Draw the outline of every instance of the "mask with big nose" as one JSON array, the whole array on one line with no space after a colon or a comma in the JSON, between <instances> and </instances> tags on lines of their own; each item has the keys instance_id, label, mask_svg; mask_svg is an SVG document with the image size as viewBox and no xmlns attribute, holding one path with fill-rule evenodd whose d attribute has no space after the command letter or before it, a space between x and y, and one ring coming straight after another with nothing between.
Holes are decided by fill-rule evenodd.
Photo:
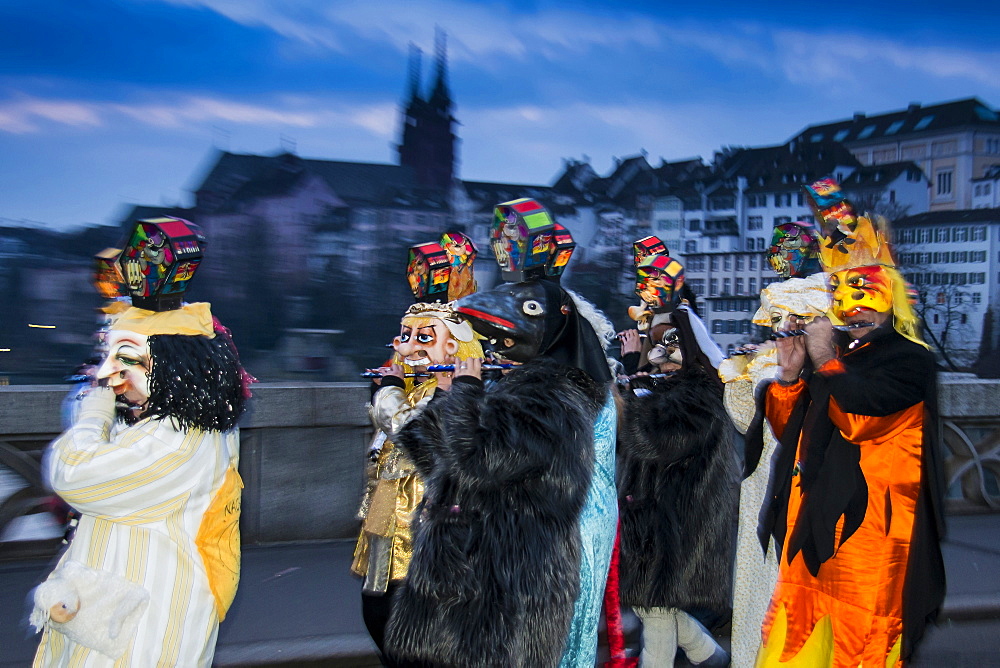
<instances>
[{"instance_id":1,"label":"mask with big nose","mask_svg":"<svg viewBox=\"0 0 1000 668\"><path fill-rule=\"evenodd\" d=\"M149 399L150 389L149 375L152 365L151 355L148 343L148 336L126 330L111 329L107 334L108 355L97 371L97 378L113 390L120 400L134 406L144 406Z\"/></svg>"}]
</instances>

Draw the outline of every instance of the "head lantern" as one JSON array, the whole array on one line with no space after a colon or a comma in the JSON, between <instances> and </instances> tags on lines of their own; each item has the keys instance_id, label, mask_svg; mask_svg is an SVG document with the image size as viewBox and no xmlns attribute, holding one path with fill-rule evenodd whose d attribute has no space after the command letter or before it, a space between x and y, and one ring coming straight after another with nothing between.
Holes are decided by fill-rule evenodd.
<instances>
[{"instance_id":1,"label":"head lantern","mask_svg":"<svg viewBox=\"0 0 1000 668\"><path fill-rule=\"evenodd\" d=\"M182 302L183 295L200 264L203 254L204 238L193 224L183 219L166 217L141 220L136 223L117 261L127 293L131 297L133 306L150 311L166 311L179 308Z\"/></svg>"},{"instance_id":2,"label":"head lantern","mask_svg":"<svg viewBox=\"0 0 1000 668\"><path fill-rule=\"evenodd\" d=\"M681 290L684 284L684 269L681 263L665 254L649 256L642 260L636 268L636 285L635 292L653 312L664 312L671 311L681 300Z\"/></svg>"},{"instance_id":3,"label":"head lantern","mask_svg":"<svg viewBox=\"0 0 1000 668\"><path fill-rule=\"evenodd\" d=\"M452 267L449 257L445 250L437 242L427 242L413 246L409 250L408 261L406 270L408 282L415 299L419 302L448 302L449 283Z\"/></svg>"},{"instance_id":4,"label":"head lantern","mask_svg":"<svg viewBox=\"0 0 1000 668\"><path fill-rule=\"evenodd\" d=\"M500 267L502 280L510 282L517 282L546 277L559 280L575 248L575 244L568 230L554 222L548 210L534 199L523 198L497 205L494 210L494 217L490 232L490 246Z\"/></svg>"},{"instance_id":5,"label":"head lantern","mask_svg":"<svg viewBox=\"0 0 1000 668\"><path fill-rule=\"evenodd\" d=\"M633 263L636 267L648 256L662 254L669 255L669 250L661 239L655 236L648 236L633 242Z\"/></svg>"},{"instance_id":6,"label":"head lantern","mask_svg":"<svg viewBox=\"0 0 1000 668\"><path fill-rule=\"evenodd\" d=\"M819 258L819 234L809 223L797 221L778 224L774 227L771 244L766 255L770 265L781 278L804 277L820 271Z\"/></svg>"},{"instance_id":7,"label":"head lantern","mask_svg":"<svg viewBox=\"0 0 1000 668\"><path fill-rule=\"evenodd\" d=\"M477 255L477 250L471 239L461 232L449 232L442 235L440 243L448 258L451 269L449 276L447 301L452 301L476 291L477 285L474 276L474 262Z\"/></svg>"}]
</instances>

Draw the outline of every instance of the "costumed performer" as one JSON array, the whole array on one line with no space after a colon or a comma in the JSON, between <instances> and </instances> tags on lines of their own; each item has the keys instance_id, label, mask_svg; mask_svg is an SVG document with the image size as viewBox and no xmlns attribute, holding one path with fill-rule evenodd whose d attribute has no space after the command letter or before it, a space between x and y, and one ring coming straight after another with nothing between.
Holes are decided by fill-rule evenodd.
<instances>
[{"instance_id":1,"label":"costumed performer","mask_svg":"<svg viewBox=\"0 0 1000 668\"><path fill-rule=\"evenodd\" d=\"M553 223L545 208L527 198L497 205L490 243L509 283L457 300L456 307L491 344L496 357L518 364L488 389L479 379L480 359L462 362L449 392L437 392L423 412L405 425L396 439L410 454L425 480L425 498L414 527L414 551L408 576L399 592L387 632L387 651L395 657L419 665L510 668L515 667L594 666L601 601L615 535L616 509L614 490L615 405L610 395L611 373L601 340L589 318L595 321L609 341L613 328L587 303L571 294L556 283L575 245L566 230Z\"/></svg>"},{"instance_id":2,"label":"costumed performer","mask_svg":"<svg viewBox=\"0 0 1000 668\"><path fill-rule=\"evenodd\" d=\"M235 596L240 570L239 518L242 483L238 474L239 442L237 422L243 412L251 379L243 370L228 331L213 320L208 303L181 304L183 293L200 261L203 239L184 220L164 218L138 221L118 261L134 305L116 316L107 335L108 355L97 371L98 384L82 397L72 426L51 444L43 465L50 486L82 515L73 538L50 577L36 589L32 623L44 629L34 666L184 665L208 667L212 663L219 624Z\"/></svg>"},{"instance_id":3,"label":"costumed performer","mask_svg":"<svg viewBox=\"0 0 1000 668\"><path fill-rule=\"evenodd\" d=\"M423 497L424 485L416 466L403 450L395 445L394 434L428 402L438 388L449 389L453 372L423 374L428 366L451 364L455 361L483 357L482 347L471 326L459 317L451 304L436 301L475 287L471 263L476 251L465 235L452 233L448 236L455 244L459 238L465 239L464 247L473 249L462 256L470 263L459 278L463 288L457 292L451 281L457 277L454 267L443 263L444 252L438 244L426 243L411 248L408 266L408 281L418 302L408 308L401 321L400 333L393 341L394 355L391 366L379 369L382 374L368 409L376 432L368 452L367 485L358 516L362 523L351 569L362 578L362 608L365 624L384 661L392 665L384 650L385 626L390 616L393 596L408 569L413 549L411 527L415 511Z\"/></svg>"},{"instance_id":4,"label":"costumed performer","mask_svg":"<svg viewBox=\"0 0 1000 668\"><path fill-rule=\"evenodd\" d=\"M620 570L620 600L633 608L643 623L643 647L639 664L650 668L673 666L678 645L694 665L724 666L729 656L702 624L685 610L709 613L725 618L730 611L734 524L736 519L738 470L732 439L733 430L722 404L722 388L715 366L723 355L706 334L703 323L682 301L683 266L665 253L644 258L637 266L636 292L643 300L646 310L630 314L648 322L649 339L657 344L646 353L651 373L631 376L626 394L618 464L618 494L621 521Z\"/></svg>"},{"instance_id":5,"label":"costumed performer","mask_svg":"<svg viewBox=\"0 0 1000 668\"><path fill-rule=\"evenodd\" d=\"M928 624L934 620L944 597L944 571L939 542L943 535L942 480L936 441L936 374L934 358L921 339L904 280L895 268L882 224L854 214L831 179L810 186L824 225L820 256L834 293L830 319L820 318L804 328L808 335L777 339L780 374L766 391L766 416L780 444L767 505L762 511L762 530L771 533L782 548L777 586L765 618L758 666L900 667L910 659ZM808 358L816 370L806 378L803 373Z\"/></svg>"},{"instance_id":6,"label":"costumed performer","mask_svg":"<svg viewBox=\"0 0 1000 668\"><path fill-rule=\"evenodd\" d=\"M764 501L777 442L770 430L763 428L763 410L758 411L756 393L761 382L772 379L777 374L777 354L772 340L758 346L748 345L720 364L719 374L725 384L724 401L727 411L740 432L747 435L744 451L743 479L740 489L739 526L736 551L731 642L732 665L736 668L752 668L761 643L761 626L777 580L778 560L772 541L762 549L758 535L759 513ZM810 223L796 221L775 225L767 256L769 264L783 280L766 286L761 292L761 304L752 322L780 333L791 321L807 323L826 314L830 305L828 282L819 265L819 234ZM747 431L753 421L754 429Z\"/></svg>"}]
</instances>

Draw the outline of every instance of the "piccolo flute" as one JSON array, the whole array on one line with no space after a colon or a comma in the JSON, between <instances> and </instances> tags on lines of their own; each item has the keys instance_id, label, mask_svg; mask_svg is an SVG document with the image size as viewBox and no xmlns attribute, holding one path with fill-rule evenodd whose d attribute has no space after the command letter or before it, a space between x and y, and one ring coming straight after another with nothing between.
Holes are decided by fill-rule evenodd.
<instances>
[{"instance_id":1,"label":"piccolo flute","mask_svg":"<svg viewBox=\"0 0 1000 668\"><path fill-rule=\"evenodd\" d=\"M877 324L870 322L860 322L856 323L843 325L832 325L832 329L839 331L850 331L855 329L872 328ZM809 335L807 331L803 329L793 330L773 332L770 338L773 340L784 338Z\"/></svg>"},{"instance_id":2,"label":"piccolo flute","mask_svg":"<svg viewBox=\"0 0 1000 668\"><path fill-rule=\"evenodd\" d=\"M443 364L441 365L430 365L422 372L413 372L405 373L403 377L426 377L438 372L454 372L455 366L451 364ZM508 363L502 364L483 364L481 370L503 370L513 368L515 365ZM368 370L359 375L364 378L379 378L385 375L380 372L372 370Z\"/></svg>"},{"instance_id":3,"label":"piccolo flute","mask_svg":"<svg viewBox=\"0 0 1000 668\"><path fill-rule=\"evenodd\" d=\"M622 376L616 379L617 384L625 384L632 380L643 378L647 378L655 380L669 378L675 375L675 371L664 373L636 374L626 376Z\"/></svg>"}]
</instances>

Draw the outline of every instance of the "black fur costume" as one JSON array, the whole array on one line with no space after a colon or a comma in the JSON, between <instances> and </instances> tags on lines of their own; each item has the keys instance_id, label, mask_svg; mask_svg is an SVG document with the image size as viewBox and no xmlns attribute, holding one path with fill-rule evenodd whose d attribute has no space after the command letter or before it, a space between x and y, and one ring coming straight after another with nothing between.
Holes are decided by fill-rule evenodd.
<instances>
[{"instance_id":1,"label":"black fur costume","mask_svg":"<svg viewBox=\"0 0 1000 668\"><path fill-rule=\"evenodd\" d=\"M449 392L437 392L424 411L401 430L397 442L408 450L425 480L425 499L414 528L414 553L407 579L398 592L387 634L387 650L394 659L438 666L514 667L537 668L558 665L573 614L579 584L580 542L578 519L589 489L593 463L593 424L607 393L586 372L542 357L513 370L487 391L478 379L458 378Z\"/></svg>"},{"instance_id":2,"label":"black fur costume","mask_svg":"<svg viewBox=\"0 0 1000 668\"><path fill-rule=\"evenodd\" d=\"M724 616L730 611L735 521L738 501L738 468L732 444L733 427L724 408L718 381L697 360L691 330L682 313L675 312L674 324L678 327L685 366L667 379L634 379L625 397L624 419L619 438L618 481L620 512L620 595L622 603L633 607L654 608L707 609Z\"/></svg>"}]
</instances>

